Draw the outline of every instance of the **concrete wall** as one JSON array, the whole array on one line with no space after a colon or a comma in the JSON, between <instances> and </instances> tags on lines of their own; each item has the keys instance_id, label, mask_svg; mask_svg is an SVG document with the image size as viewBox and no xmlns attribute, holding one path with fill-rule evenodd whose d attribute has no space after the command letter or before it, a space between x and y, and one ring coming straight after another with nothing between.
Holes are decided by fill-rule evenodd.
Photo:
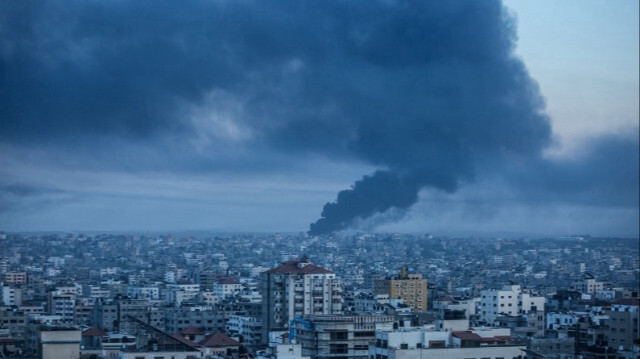
<instances>
[{"instance_id":1,"label":"concrete wall","mask_svg":"<svg viewBox=\"0 0 640 359\"><path fill-rule=\"evenodd\" d=\"M42 348L42 359L80 359L80 346L81 334L80 330L54 330L48 331L46 330L41 332L40 337Z\"/></svg>"}]
</instances>

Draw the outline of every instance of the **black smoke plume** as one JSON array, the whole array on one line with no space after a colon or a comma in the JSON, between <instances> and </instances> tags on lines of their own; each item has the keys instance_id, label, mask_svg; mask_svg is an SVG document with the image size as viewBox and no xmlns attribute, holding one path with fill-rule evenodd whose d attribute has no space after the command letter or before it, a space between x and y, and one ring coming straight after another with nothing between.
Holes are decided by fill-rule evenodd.
<instances>
[{"instance_id":1,"label":"black smoke plume","mask_svg":"<svg viewBox=\"0 0 640 359\"><path fill-rule=\"evenodd\" d=\"M82 166L109 165L116 170L233 171L290 169L289 161L304 162L309 154L367 163L379 169L338 194L336 201L325 204L320 220L311 225L310 233L319 234L348 228L358 221L395 209L409 209L417 200L420 189L427 188L451 192L488 171L502 172L519 164L513 176L528 179L536 190L548 193L549 178L557 178L556 166L546 165L540 154L551 142L551 130L540 93L521 60L514 55L517 26L500 0L471 0L260 1L139 1L0 2L0 144L20 148L38 148L75 157ZM616 183L604 181L612 186L599 190L606 199ZM528 163L540 172L544 177L530 175ZM571 173L591 173L581 165ZM630 176L637 194L637 173ZM594 187L584 183L585 192Z\"/></svg>"}]
</instances>

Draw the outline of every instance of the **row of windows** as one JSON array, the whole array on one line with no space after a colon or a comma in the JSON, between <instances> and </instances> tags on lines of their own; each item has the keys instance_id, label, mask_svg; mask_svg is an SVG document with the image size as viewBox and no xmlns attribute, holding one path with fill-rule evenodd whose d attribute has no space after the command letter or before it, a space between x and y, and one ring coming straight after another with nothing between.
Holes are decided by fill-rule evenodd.
<instances>
[{"instance_id":1,"label":"row of windows","mask_svg":"<svg viewBox=\"0 0 640 359\"><path fill-rule=\"evenodd\" d=\"M415 287L414 282L410 282L410 283L405 282L399 283L401 282L396 282L395 285L397 287L401 287L399 286L405 287L409 286L410 287ZM423 282L418 282L417 285L418 287L422 287Z\"/></svg>"}]
</instances>

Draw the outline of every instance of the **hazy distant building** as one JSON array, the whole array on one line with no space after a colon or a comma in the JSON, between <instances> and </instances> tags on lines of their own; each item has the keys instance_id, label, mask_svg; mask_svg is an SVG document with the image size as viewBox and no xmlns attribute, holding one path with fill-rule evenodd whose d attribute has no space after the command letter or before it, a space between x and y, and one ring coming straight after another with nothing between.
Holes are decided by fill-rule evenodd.
<instances>
[{"instance_id":1,"label":"hazy distant building","mask_svg":"<svg viewBox=\"0 0 640 359\"><path fill-rule=\"evenodd\" d=\"M201 307L194 307L170 308L165 308L165 327L167 332L172 333L176 333L193 326L194 327L200 328L208 332L223 331L225 330L225 317L224 313L205 306Z\"/></svg>"},{"instance_id":2,"label":"hazy distant building","mask_svg":"<svg viewBox=\"0 0 640 359\"><path fill-rule=\"evenodd\" d=\"M53 315L62 316L62 321L69 324L74 322L75 312L75 294L62 293L58 291L53 291L48 293L48 306L49 314Z\"/></svg>"},{"instance_id":3,"label":"hazy distant building","mask_svg":"<svg viewBox=\"0 0 640 359\"><path fill-rule=\"evenodd\" d=\"M579 292L587 294L595 295L599 290L604 290L604 282L598 281L592 276L588 274L585 274L582 279L579 280L572 283L572 289Z\"/></svg>"},{"instance_id":4,"label":"hazy distant building","mask_svg":"<svg viewBox=\"0 0 640 359\"><path fill-rule=\"evenodd\" d=\"M23 292L22 288L11 286L1 286L2 290L0 294L2 294L2 299L1 304L8 306L22 306L22 298Z\"/></svg>"},{"instance_id":5,"label":"hazy distant building","mask_svg":"<svg viewBox=\"0 0 640 359\"><path fill-rule=\"evenodd\" d=\"M262 319L263 340L268 337L268 332L274 330L286 330L290 320L297 316L301 316L309 314L317 315L336 314L342 314L342 291L340 281L333 272L312 264L306 257L301 260L290 260L277 267L262 273L262 292L263 304Z\"/></svg>"},{"instance_id":6,"label":"hazy distant building","mask_svg":"<svg viewBox=\"0 0 640 359\"><path fill-rule=\"evenodd\" d=\"M257 317L238 315L230 315L227 325L227 331L231 336L242 338L242 343L251 346L256 346L262 344L262 323L261 319Z\"/></svg>"},{"instance_id":7,"label":"hazy distant building","mask_svg":"<svg viewBox=\"0 0 640 359\"><path fill-rule=\"evenodd\" d=\"M5 284L26 284L27 282L27 273L25 272L9 272L4 274L4 280L3 280Z\"/></svg>"},{"instance_id":8,"label":"hazy distant building","mask_svg":"<svg viewBox=\"0 0 640 359\"><path fill-rule=\"evenodd\" d=\"M213 285L213 292L219 299L224 299L233 295L240 291L242 288L242 284L235 278L226 277L221 279Z\"/></svg>"},{"instance_id":9,"label":"hazy distant building","mask_svg":"<svg viewBox=\"0 0 640 359\"><path fill-rule=\"evenodd\" d=\"M92 321L94 325L103 330L112 332L117 330L118 322L118 307L116 303L110 302L106 302L102 300L97 300L94 306L92 316Z\"/></svg>"},{"instance_id":10,"label":"hazy distant building","mask_svg":"<svg viewBox=\"0 0 640 359\"><path fill-rule=\"evenodd\" d=\"M406 305L410 307L414 311L422 312L427 310L427 280L422 278L421 274L408 273L408 269L403 267L400 274L394 278L378 279L374 281L374 288L375 294L388 295L390 299L402 299Z\"/></svg>"},{"instance_id":11,"label":"hazy distant building","mask_svg":"<svg viewBox=\"0 0 640 359\"><path fill-rule=\"evenodd\" d=\"M469 319L476 314L476 308L480 301L480 298L464 299L456 299L449 296L443 296L433 300L433 310L438 316L442 317L445 310L453 310L464 311L465 317Z\"/></svg>"}]
</instances>

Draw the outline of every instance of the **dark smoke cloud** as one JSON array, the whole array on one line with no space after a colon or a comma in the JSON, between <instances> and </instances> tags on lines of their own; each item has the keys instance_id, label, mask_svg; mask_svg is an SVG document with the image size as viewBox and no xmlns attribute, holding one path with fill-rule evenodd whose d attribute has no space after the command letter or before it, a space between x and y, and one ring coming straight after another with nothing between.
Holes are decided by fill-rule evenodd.
<instances>
[{"instance_id":1,"label":"dark smoke cloud","mask_svg":"<svg viewBox=\"0 0 640 359\"><path fill-rule=\"evenodd\" d=\"M13 184L0 185L0 213L11 211L22 210L35 206L41 206L54 205L69 200L70 195L64 191L56 188L42 187L25 184L11 183Z\"/></svg>"},{"instance_id":2,"label":"dark smoke cloud","mask_svg":"<svg viewBox=\"0 0 640 359\"><path fill-rule=\"evenodd\" d=\"M81 165L92 166L97 163L128 171L147 166L175 171L260 168L283 169L316 153L333 159L363 161L380 169L339 193L336 201L325 205L321 218L311 226L311 234L346 229L356 221L393 209L401 211L415 204L420 190L427 187L450 193L479 174L478 168L492 168L499 172L513 162L536 164L542 180L554 177L556 168L542 161L539 153L551 143L551 131L538 88L521 61L513 55L516 33L513 21L499 0L473 1L137 1L0 2L0 19L2 75L0 82L0 140L14 147L52 146L62 152L78 154ZM108 148L113 139L126 144Z\"/></svg>"},{"instance_id":3,"label":"dark smoke cloud","mask_svg":"<svg viewBox=\"0 0 640 359\"><path fill-rule=\"evenodd\" d=\"M510 186L517 188L522 195L521 200L551 203L569 203L597 207L605 207L638 208L640 196L639 188L640 160L640 149L637 133L622 135L606 135L585 141L580 156L539 159L517 164L510 164L510 169L503 169L506 178L511 182Z\"/></svg>"}]
</instances>

